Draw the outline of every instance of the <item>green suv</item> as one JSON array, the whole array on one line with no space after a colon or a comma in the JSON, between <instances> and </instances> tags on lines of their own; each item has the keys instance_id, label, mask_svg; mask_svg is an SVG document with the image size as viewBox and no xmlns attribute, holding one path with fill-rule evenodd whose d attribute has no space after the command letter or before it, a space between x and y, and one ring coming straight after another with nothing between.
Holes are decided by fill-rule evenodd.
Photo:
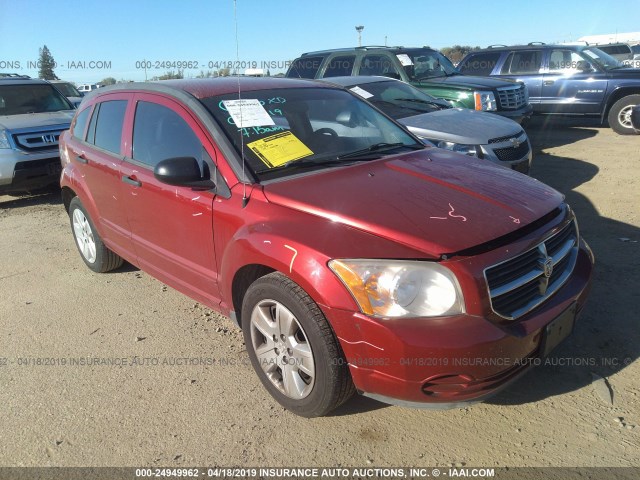
<instances>
[{"instance_id":1,"label":"green suv","mask_svg":"<svg viewBox=\"0 0 640 480\"><path fill-rule=\"evenodd\" d=\"M531 116L532 108L529 103L527 87L519 81L462 75L445 56L436 50L426 47L415 48L366 46L362 47L328 50L306 53L292 62L287 72L286 77L316 79L342 76L369 75L384 76L404 81L435 97L447 100L455 107L465 108L496 113L521 123Z\"/></svg>"}]
</instances>

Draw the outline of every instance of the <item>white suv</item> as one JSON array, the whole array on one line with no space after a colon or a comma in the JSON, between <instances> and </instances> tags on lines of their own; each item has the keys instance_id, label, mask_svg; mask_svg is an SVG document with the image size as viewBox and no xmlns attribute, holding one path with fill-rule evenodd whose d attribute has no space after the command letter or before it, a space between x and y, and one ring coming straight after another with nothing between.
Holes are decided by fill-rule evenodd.
<instances>
[{"instance_id":1,"label":"white suv","mask_svg":"<svg viewBox=\"0 0 640 480\"><path fill-rule=\"evenodd\" d=\"M49 82L15 75L0 75L0 194L32 191L58 182L61 169L58 148L58 140L61 133L69 128L74 111L73 105L57 90Z\"/></svg>"}]
</instances>

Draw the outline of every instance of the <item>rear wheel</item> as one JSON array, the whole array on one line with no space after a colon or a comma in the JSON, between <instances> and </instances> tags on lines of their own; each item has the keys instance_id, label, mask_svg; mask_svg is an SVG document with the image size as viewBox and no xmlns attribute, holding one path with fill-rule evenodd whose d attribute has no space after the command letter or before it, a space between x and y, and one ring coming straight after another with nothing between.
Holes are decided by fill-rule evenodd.
<instances>
[{"instance_id":1,"label":"rear wheel","mask_svg":"<svg viewBox=\"0 0 640 480\"><path fill-rule=\"evenodd\" d=\"M634 106L640 104L640 95L628 95L615 102L611 108L608 115L608 121L611 128L617 133L623 135L628 135L637 133L634 129L631 122L631 113Z\"/></svg>"},{"instance_id":2,"label":"rear wheel","mask_svg":"<svg viewBox=\"0 0 640 480\"><path fill-rule=\"evenodd\" d=\"M78 197L74 197L71 201L69 207L69 214L73 233L76 244L83 260L88 267L95 272L100 273L104 273L119 267L123 264L123 259L106 247L102 241L94 225Z\"/></svg>"},{"instance_id":3,"label":"rear wheel","mask_svg":"<svg viewBox=\"0 0 640 480\"><path fill-rule=\"evenodd\" d=\"M348 368L339 345L328 322L317 305L302 288L287 277L276 272L256 280L249 288L243 300L242 323L245 341L251 362L263 385L280 404L292 412L305 417L315 417L325 415L349 399L355 391Z\"/></svg>"}]
</instances>

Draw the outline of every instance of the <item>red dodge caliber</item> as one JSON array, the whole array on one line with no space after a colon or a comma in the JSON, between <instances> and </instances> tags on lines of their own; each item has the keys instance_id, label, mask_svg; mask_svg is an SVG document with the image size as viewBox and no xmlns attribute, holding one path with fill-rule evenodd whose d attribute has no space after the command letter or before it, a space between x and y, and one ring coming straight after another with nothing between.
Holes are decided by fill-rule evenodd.
<instances>
[{"instance_id":1,"label":"red dodge caliber","mask_svg":"<svg viewBox=\"0 0 640 480\"><path fill-rule=\"evenodd\" d=\"M60 142L63 198L81 257L91 270L102 273L119 267L125 260L192 298L227 315L242 328L250 360L267 391L286 408L305 417L324 415L343 403L356 391L380 401L408 406L445 408L485 399L529 369L570 334L587 295L594 261L591 251L580 237L575 215L557 191L522 174L454 153L429 147L357 95L341 88L304 80L255 78L219 78L119 85L100 89L85 99Z\"/></svg>"}]
</instances>

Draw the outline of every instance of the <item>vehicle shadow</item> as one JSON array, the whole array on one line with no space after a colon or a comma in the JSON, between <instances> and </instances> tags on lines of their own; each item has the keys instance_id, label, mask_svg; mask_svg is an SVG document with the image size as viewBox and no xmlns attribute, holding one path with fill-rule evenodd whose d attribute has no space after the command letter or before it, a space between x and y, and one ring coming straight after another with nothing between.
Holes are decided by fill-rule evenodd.
<instances>
[{"instance_id":1,"label":"vehicle shadow","mask_svg":"<svg viewBox=\"0 0 640 480\"><path fill-rule=\"evenodd\" d=\"M533 162L536 163L537 155L541 150L575 143L588 138L594 137L598 132L597 128L602 128L599 119L587 118L559 117L551 116L533 116L525 126L525 130L530 140L534 154Z\"/></svg>"},{"instance_id":2,"label":"vehicle shadow","mask_svg":"<svg viewBox=\"0 0 640 480\"><path fill-rule=\"evenodd\" d=\"M381 409L391 407L391 405L360 395L356 395L347 402L328 414L329 417L336 417L353 415L366 412L370 412Z\"/></svg>"},{"instance_id":3,"label":"vehicle shadow","mask_svg":"<svg viewBox=\"0 0 640 480\"><path fill-rule=\"evenodd\" d=\"M55 188L40 191L35 193L16 196L4 196L0 195L0 209L10 209L27 207L39 205L62 205L62 200L59 186L56 190Z\"/></svg>"},{"instance_id":4,"label":"vehicle shadow","mask_svg":"<svg viewBox=\"0 0 640 480\"><path fill-rule=\"evenodd\" d=\"M539 154L532 170L532 176L562 192L576 213L581 234L589 244L595 254L596 262L591 293L587 304L577 322L573 334L536 368L532 369L525 377L486 403L509 405L529 403L577 390L591 384L594 378L592 374L607 378L628 366L640 356L640 337L638 329L629 314L635 310L634 300L630 293L640 282L640 256L638 252L640 233L638 227L600 215L591 200L576 190L579 186L595 177L599 170L595 165L579 160L547 154ZM610 385L614 398L619 393L613 380Z\"/></svg>"}]
</instances>

